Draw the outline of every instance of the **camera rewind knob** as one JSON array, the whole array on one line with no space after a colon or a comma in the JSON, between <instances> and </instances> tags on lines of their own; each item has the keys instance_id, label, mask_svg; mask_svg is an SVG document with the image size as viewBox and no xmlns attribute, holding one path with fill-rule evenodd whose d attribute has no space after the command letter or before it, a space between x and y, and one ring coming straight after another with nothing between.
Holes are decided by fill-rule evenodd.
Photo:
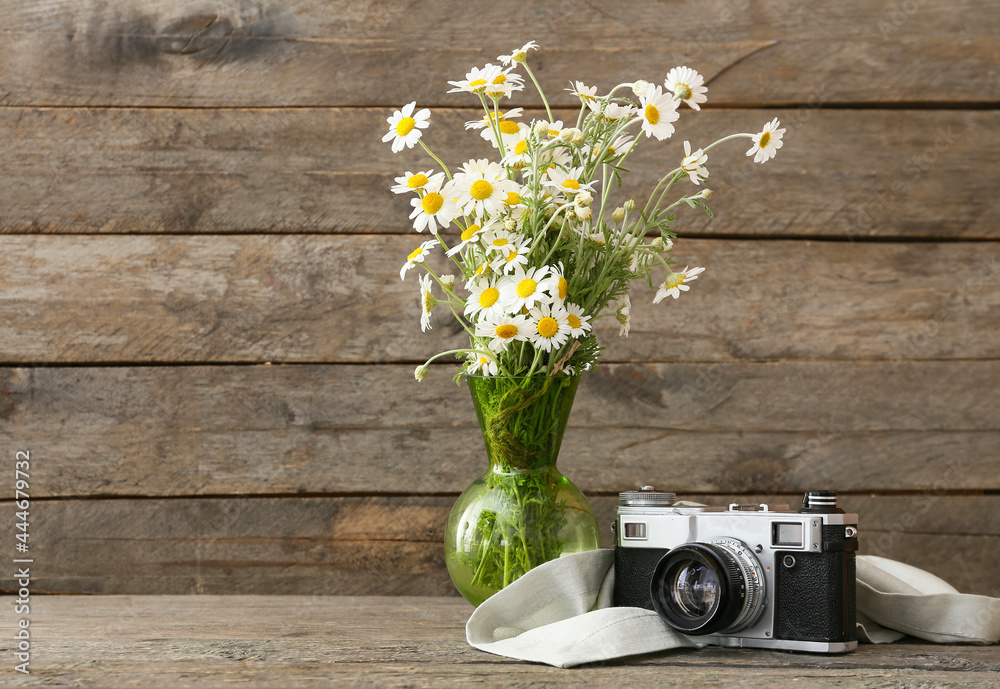
<instances>
[{"instance_id":1,"label":"camera rewind knob","mask_svg":"<svg viewBox=\"0 0 1000 689\"><path fill-rule=\"evenodd\" d=\"M805 493L803 500L803 512L829 513L841 513L844 511L837 506L837 494L832 491L814 491Z\"/></svg>"}]
</instances>

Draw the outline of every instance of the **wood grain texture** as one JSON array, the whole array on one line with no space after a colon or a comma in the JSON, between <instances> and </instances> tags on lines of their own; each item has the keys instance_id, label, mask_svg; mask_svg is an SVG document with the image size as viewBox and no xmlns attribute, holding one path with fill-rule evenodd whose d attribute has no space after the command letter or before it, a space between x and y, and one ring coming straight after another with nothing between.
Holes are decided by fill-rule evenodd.
<instances>
[{"instance_id":1,"label":"wood grain texture","mask_svg":"<svg viewBox=\"0 0 1000 689\"><path fill-rule=\"evenodd\" d=\"M0 231L7 233L359 233L411 233L409 198L389 193L395 175L436 166L419 148L396 156L382 140L387 109L236 109L0 108L0 129L12 132L0 145L0 172L4 193L0 201ZM774 107L761 110L684 111L673 141L644 141L630 158L627 186L611 195L616 205L631 197L644 202L660 177L682 158L682 138L701 146L729 133L757 131L771 117L779 117L787 131L780 154L763 167L746 157L744 141L730 142L712 150L709 165L715 220L692 208L680 213L675 227L682 236L809 236L859 239L887 237L997 239L1000 213L993 190L1000 186L1000 173L992 162L1000 156L1000 115L995 111L943 110L860 110ZM481 110L436 110L423 140L453 169L472 157L495 156L476 132L465 131L462 123L481 117ZM561 110L557 117L575 120L577 111Z\"/></svg>"},{"instance_id":2,"label":"wood grain texture","mask_svg":"<svg viewBox=\"0 0 1000 689\"><path fill-rule=\"evenodd\" d=\"M34 452L34 497L101 495L160 496L290 493L429 493L461 491L485 466L482 443L466 390L454 387L447 367L436 368L418 385L406 366L199 366L195 367L85 367L0 370L0 410L5 436ZM692 492L770 492L808 489L820 484L836 490L999 490L996 388L1000 367L996 362L913 362L902 365L806 362L766 364L605 364L581 384L559 465L586 491L619 491L647 482ZM12 484L0 493L12 498Z\"/></svg>"},{"instance_id":3,"label":"wood grain texture","mask_svg":"<svg viewBox=\"0 0 1000 689\"><path fill-rule=\"evenodd\" d=\"M792 1L631 2L611 10L599 4L570 0L483 5L471 13L457 0L427 4L301 0L282 2L91 0L68 5L50 0L26 5L11 5L0 12L0 21L7 29L0 53L5 103L18 105L179 106L261 106L398 105L415 98L429 104L460 104L468 101L444 94L446 79L459 79L469 69L536 38L544 49L532 60L556 103L572 104L572 96L560 90L572 78L606 87L635 78L658 80L673 65L690 64L710 79L713 103L804 103L821 88L830 103L893 102L995 102L1000 96L996 66L999 13L994 3L977 0L919 2L904 9L890 0L803 4ZM435 78L413 78L415 64Z\"/></svg>"},{"instance_id":4,"label":"wood grain texture","mask_svg":"<svg viewBox=\"0 0 1000 689\"><path fill-rule=\"evenodd\" d=\"M439 352L468 345L467 337L443 306L435 314L433 331L421 334L416 275L399 280L398 268L422 236L354 236L0 237L0 320L0 361L21 363L178 362L420 362ZM683 298L655 305L646 284L634 284L631 336L621 338L610 318L597 327L607 361L705 361L817 359L906 361L997 357L1000 351L995 325L1000 313L1000 243L847 243L734 240L679 240L674 253L683 264L708 266L708 270ZM436 270L455 270L439 259Z\"/></svg>"},{"instance_id":5,"label":"wood grain texture","mask_svg":"<svg viewBox=\"0 0 1000 689\"><path fill-rule=\"evenodd\" d=\"M31 554L43 563L33 581L35 593L155 593L363 595L455 595L443 559L443 528L456 495L433 497L257 497L33 501ZM858 511L863 552L907 562L941 576L962 591L1000 597L995 574L999 566L1000 497L939 495L929 491L915 496L885 497L843 496L844 507ZM594 500L605 548L613 545L609 528L617 498L605 497ZM699 495L692 498L707 504L725 504L740 497ZM773 495L769 502L792 503L801 495Z\"/></svg>"},{"instance_id":6,"label":"wood grain texture","mask_svg":"<svg viewBox=\"0 0 1000 689\"><path fill-rule=\"evenodd\" d=\"M572 671L515 661L478 651L464 643L464 624L472 608L461 599L438 597L206 596L191 597L169 596L41 597L33 605L33 675L16 679L11 668L0 669L0 677L19 686L54 685L118 687L219 687L241 682L269 688L344 687L498 687L523 686L616 688L622 686L717 687L721 681L732 687L770 686L780 689L804 686L885 686L990 687L1000 666L998 647L945 646L907 641L889 645L863 645L850 654L823 656L745 649L676 650L583 667ZM13 642L2 640L0 651L12 654Z\"/></svg>"}]
</instances>

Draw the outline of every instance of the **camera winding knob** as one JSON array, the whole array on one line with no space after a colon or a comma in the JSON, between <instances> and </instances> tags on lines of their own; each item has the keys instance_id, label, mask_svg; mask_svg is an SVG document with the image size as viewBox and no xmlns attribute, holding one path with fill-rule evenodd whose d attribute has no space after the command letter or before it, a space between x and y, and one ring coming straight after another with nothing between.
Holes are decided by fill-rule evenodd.
<instances>
[{"instance_id":1,"label":"camera winding knob","mask_svg":"<svg viewBox=\"0 0 1000 689\"><path fill-rule=\"evenodd\" d=\"M671 492L657 491L653 486L645 485L638 490L623 491L619 495L621 504L627 506L672 506L676 500L676 494Z\"/></svg>"}]
</instances>

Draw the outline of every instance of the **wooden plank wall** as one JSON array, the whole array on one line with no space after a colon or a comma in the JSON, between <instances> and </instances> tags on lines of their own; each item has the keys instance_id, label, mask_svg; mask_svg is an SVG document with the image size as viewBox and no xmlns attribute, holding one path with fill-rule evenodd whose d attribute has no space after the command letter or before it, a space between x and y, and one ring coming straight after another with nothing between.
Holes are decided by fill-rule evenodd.
<instances>
[{"instance_id":1,"label":"wooden plank wall","mask_svg":"<svg viewBox=\"0 0 1000 689\"><path fill-rule=\"evenodd\" d=\"M380 141L389 111L413 99L435 111L427 139L453 164L487 151L460 124L476 115L468 99L445 94L446 81L533 38L543 45L533 64L563 118L573 117L569 78L606 88L631 77L659 80L672 65L688 64L710 77L709 103L700 115L683 110L678 137L701 143L728 131L754 131L776 115L787 129L784 148L763 169L748 162L740 145L712 156L715 221L682 216L677 250L682 262L709 268L684 299L657 307L637 295L630 339L605 328L606 361L581 387L561 462L609 523L618 491L649 482L696 499L793 501L806 488L834 488L861 517L864 551L899 558L938 573L964 590L1000 596L1000 201L1000 112L1000 4L983 0L594 2L127 0L36 1L0 7L0 429L11 474L15 450L31 450L33 592L453 594L441 555L442 528L451 502L485 465L471 404L443 365L421 384L412 381L413 364L462 340L445 319L421 336L413 284L398 281L398 266L418 239L408 227L406 200L387 193L394 174L428 167L415 150L396 157ZM680 147L675 140L637 155L628 192L640 197ZM13 498L13 478L0 483L5 505ZM538 108L527 90L511 104Z\"/></svg>"}]
</instances>

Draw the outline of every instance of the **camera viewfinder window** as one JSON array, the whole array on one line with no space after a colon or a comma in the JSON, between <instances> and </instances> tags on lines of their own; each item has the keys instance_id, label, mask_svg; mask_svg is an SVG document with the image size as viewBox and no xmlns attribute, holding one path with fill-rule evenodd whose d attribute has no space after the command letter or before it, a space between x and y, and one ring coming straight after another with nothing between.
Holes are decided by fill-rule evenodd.
<instances>
[{"instance_id":1,"label":"camera viewfinder window","mask_svg":"<svg viewBox=\"0 0 1000 689\"><path fill-rule=\"evenodd\" d=\"M643 540L647 538L646 533L646 523L638 523L626 522L624 525L624 539L632 539Z\"/></svg>"},{"instance_id":2,"label":"camera viewfinder window","mask_svg":"<svg viewBox=\"0 0 1000 689\"><path fill-rule=\"evenodd\" d=\"M799 522L793 523L785 523L777 522L773 524L773 545L783 547L802 547L803 543L803 524Z\"/></svg>"}]
</instances>

